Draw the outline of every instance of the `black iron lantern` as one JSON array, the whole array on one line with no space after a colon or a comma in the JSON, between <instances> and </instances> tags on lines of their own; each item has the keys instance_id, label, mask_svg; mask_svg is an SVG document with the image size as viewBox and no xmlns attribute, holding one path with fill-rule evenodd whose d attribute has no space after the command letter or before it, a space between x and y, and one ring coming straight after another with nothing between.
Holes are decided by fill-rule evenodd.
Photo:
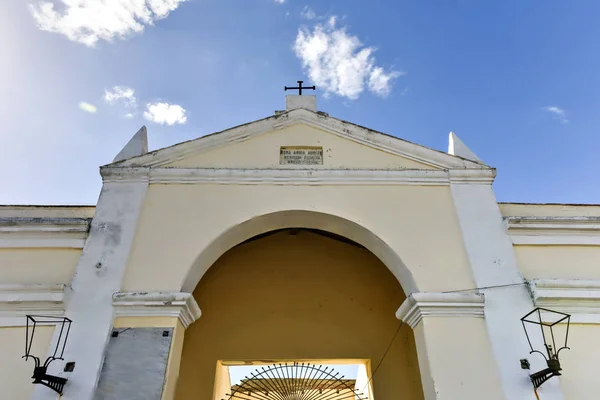
<instances>
[{"instance_id":1,"label":"black iron lantern","mask_svg":"<svg viewBox=\"0 0 600 400\"><path fill-rule=\"evenodd\" d=\"M62 360L72 321L67 317L39 316L27 315L26 328L26 337L25 354L23 357L26 361L30 358L34 359L35 365L33 375L33 384L40 384L46 386L60 394L61 394L68 379L47 374L47 368L54 360ZM50 325L55 325L56 329L60 329L56 345L52 355L47 358L42 365L40 358L31 354L31 350L33 343L37 326L47 326Z\"/></svg>"},{"instance_id":2,"label":"black iron lantern","mask_svg":"<svg viewBox=\"0 0 600 400\"><path fill-rule=\"evenodd\" d=\"M537 353L541 354L546 361L548 367L530 375L531 381L536 389L553 376L560 376L562 370L560 365L559 354L563 349L570 349L567 345L570 321L571 315L543 308L536 308L521 319L531 350L530 354ZM536 350L533 346L531 340L527 327L534 327L535 325L539 326L545 351ZM554 328L561 323L566 323L566 328L564 331L564 343L563 340L563 332L555 332ZM526 364L528 370L528 361Z\"/></svg>"}]
</instances>

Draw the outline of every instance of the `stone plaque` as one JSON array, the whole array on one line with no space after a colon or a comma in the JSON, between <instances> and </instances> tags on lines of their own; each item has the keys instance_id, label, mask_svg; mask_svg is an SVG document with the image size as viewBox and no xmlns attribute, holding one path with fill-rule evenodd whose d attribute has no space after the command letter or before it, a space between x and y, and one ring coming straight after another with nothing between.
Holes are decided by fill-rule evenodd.
<instances>
[{"instance_id":1,"label":"stone plaque","mask_svg":"<svg viewBox=\"0 0 600 400\"><path fill-rule=\"evenodd\" d=\"M280 148L280 165L323 165L323 147L307 146L289 146Z\"/></svg>"},{"instance_id":2,"label":"stone plaque","mask_svg":"<svg viewBox=\"0 0 600 400\"><path fill-rule=\"evenodd\" d=\"M113 330L119 332L117 337L111 336L107 345L104 362L94 400L161 400L171 341L174 328L128 328Z\"/></svg>"}]
</instances>

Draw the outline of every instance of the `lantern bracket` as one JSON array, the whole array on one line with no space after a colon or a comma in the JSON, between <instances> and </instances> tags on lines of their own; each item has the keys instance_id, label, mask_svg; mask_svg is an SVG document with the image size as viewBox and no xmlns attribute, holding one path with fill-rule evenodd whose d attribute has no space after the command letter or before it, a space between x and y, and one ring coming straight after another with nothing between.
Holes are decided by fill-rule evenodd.
<instances>
[{"instance_id":1,"label":"lantern bracket","mask_svg":"<svg viewBox=\"0 0 600 400\"><path fill-rule=\"evenodd\" d=\"M530 378L533 384L535 389L539 388L546 381L554 376L561 376L561 369L560 364L558 360L550 360L546 363L548 364L548 368L542 370L537 372L530 375Z\"/></svg>"},{"instance_id":2,"label":"lantern bracket","mask_svg":"<svg viewBox=\"0 0 600 400\"><path fill-rule=\"evenodd\" d=\"M68 379L48 374L47 370L50 364L56 360L64 360L63 356L72 321L68 318L64 317L27 315L26 328L26 333L25 354L23 357L26 361L30 358L34 360L35 364L32 379L34 384L40 384L49 388L62 395L64 387ZM60 325L56 347L51 355L42 364L40 358L31 354L31 350L36 330L37 325L44 326L55 325L57 330Z\"/></svg>"}]
</instances>

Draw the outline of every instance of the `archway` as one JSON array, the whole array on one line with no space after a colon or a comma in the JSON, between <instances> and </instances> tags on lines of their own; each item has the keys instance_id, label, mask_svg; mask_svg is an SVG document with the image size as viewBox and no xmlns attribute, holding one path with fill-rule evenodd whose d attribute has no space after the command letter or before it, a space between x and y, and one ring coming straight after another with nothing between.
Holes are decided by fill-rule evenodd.
<instances>
[{"instance_id":1,"label":"archway","mask_svg":"<svg viewBox=\"0 0 600 400\"><path fill-rule=\"evenodd\" d=\"M263 214L239 223L222 232L210 245L201 252L189 271L182 285L182 292L193 292L206 272L224 253L238 244L258 235L277 230L291 227L313 229L329 232L356 242L363 246L376 256L393 274L407 295L419 291L411 272L398 255L386 242L375 233L358 222L328 213L303 210L288 210Z\"/></svg>"},{"instance_id":2,"label":"archway","mask_svg":"<svg viewBox=\"0 0 600 400\"><path fill-rule=\"evenodd\" d=\"M224 252L202 276L193 293L203 313L202 318L188 328L185 335L176 399L220 400L217 395L224 381L218 379L219 367L225 362L231 364L308 361L313 360L367 360L376 374L373 378L373 399L396 398L423 399L423 393L413 332L407 324L402 326L393 314L406 297L397 278L370 249L347 236L337 234L345 229L384 254L385 245L371 234L360 233L353 224L336 216L321 224L338 231L315 229L314 222L300 217L314 213L292 212L285 214L283 224L295 224L299 219L314 226L310 230L301 226L272 230L269 218L247 223L263 234L250 236ZM248 231L246 225L222 244Z\"/></svg>"}]
</instances>

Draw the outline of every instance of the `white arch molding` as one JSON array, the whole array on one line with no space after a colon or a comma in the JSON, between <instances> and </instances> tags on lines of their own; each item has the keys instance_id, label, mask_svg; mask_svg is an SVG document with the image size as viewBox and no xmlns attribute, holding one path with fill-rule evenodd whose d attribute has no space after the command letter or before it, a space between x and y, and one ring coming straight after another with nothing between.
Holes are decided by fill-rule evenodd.
<instances>
[{"instance_id":1,"label":"white arch molding","mask_svg":"<svg viewBox=\"0 0 600 400\"><path fill-rule=\"evenodd\" d=\"M182 292L192 293L208 269L227 251L237 245L255 236L271 231L288 228L298 228L317 229L335 234L344 237L362 245L380 259L398 280L406 296L419 291L411 272L398 255L384 240L367 228L356 222L328 213L304 210L288 210L274 212L256 216L226 229L219 235L204 249L200 253L188 272L181 288Z\"/></svg>"}]
</instances>

